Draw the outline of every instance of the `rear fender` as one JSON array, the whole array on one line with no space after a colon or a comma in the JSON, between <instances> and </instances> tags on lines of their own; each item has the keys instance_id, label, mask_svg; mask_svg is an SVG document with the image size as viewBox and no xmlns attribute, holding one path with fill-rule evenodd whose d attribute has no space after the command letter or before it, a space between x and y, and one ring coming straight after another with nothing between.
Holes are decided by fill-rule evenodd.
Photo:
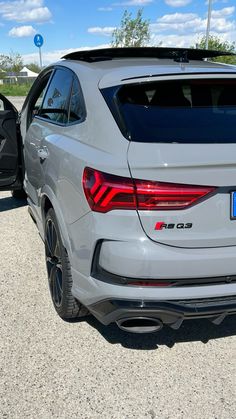
<instances>
[{"instance_id":1,"label":"rear fender","mask_svg":"<svg viewBox=\"0 0 236 419\"><path fill-rule=\"evenodd\" d=\"M44 226L45 214L44 208L45 200L47 197L50 201L55 212L58 223L59 228L60 230L62 242L68 253L71 253L71 246L70 242L67 228L66 224L64 220L63 214L60 208L59 204L55 195L51 188L47 185L46 185L42 188L41 195L41 211L43 223Z\"/></svg>"}]
</instances>

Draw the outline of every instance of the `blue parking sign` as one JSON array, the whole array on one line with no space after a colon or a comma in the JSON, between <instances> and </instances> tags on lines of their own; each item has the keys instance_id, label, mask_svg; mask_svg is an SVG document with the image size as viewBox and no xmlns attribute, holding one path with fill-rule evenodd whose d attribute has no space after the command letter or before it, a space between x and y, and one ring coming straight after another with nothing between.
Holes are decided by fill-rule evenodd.
<instances>
[{"instance_id":1,"label":"blue parking sign","mask_svg":"<svg viewBox=\"0 0 236 419\"><path fill-rule=\"evenodd\" d=\"M34 42L35 46L40 48L43 44L44 40L43 42L43 38L41 34L36 34L34 37Z\"/></svg>"}]
</instances>

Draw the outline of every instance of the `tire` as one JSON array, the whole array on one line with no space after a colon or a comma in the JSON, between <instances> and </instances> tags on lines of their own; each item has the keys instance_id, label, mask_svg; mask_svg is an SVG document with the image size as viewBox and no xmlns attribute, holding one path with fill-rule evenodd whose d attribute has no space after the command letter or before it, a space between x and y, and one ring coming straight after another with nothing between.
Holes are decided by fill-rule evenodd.
<instances>
[{"instance_id":1,"label":"tire","mask_svg":"<svg viewBox=\"0 0 236 419\"><path fill-rule=\"evenodd\" d=\"M25 193L24 189L21 189L17 190L12 190L11 193L12 197L18 199L25 199L27 198L26 191Z\"/></svg>"},{"instance_id":2,"label":"tire","mask_svg":"<svg viewBox=\"0 0 236 419\"><path fill-rule=\"evenodd\" d=\"M45 253L49 287L53 304L56 311L61 318L65 320L84 316L88 314L88 310L74 298L71 292L72 284L73 280L72 279L70 263L67 252L63 245L59 228L54 210L51 207L46 214L45 225Z\"/></svg>"}]
</instances>

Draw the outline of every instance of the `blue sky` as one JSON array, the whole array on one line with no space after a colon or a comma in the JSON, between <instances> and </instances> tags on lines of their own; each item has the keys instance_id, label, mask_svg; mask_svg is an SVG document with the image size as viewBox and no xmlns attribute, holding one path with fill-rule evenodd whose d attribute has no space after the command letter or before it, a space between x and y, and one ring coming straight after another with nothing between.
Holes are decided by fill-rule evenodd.
<instances>
[{"instance_id":1,"label":"blue sky","mask_svg":"<svg viewBox=\"0 0 236 419\"><path fill-rule=\"evenodd\" d=\"M7 54L11 51L18 52L23 56L25 62L38 62L38 50L33 43L34 33L40 33L44 38L44 44L42 50L44 64L55 61L68 51L75 49L104 46L108 46L111 40L111 33L119 24L125 8L135 16L139 8L143 8L143 17L150 20L151 40L151 45L158 45L161 41L163 46L190 46L205 32L208 4L208 0L28 0L0 1L0 53ZM220 36L223 40L236 41L236 5L235 0L213 0L213 7L211 25L211 33Z\"/></svg>"}]
</instances>

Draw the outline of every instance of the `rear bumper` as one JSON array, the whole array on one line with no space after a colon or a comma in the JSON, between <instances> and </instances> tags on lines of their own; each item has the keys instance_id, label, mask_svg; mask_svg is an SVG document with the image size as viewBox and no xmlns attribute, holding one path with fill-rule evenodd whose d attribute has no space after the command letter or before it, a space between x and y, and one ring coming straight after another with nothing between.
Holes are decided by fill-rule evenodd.
<instances>
[{"instance_id":1,"label":"rear bumper","mask_svg":"<svg viewBox=\"0 0 236 419\"><path fill-rule=\"evenodd\" d=\"M97 258L97 264L105 271L115 275L131 278L148 279L160 279L158 280L172 279L179 280L193 278L201 278L227 276L236 275L236 246L227 247L191 249L183 248L177 248L156 243L148 239L129 241L122 241L106 240L102 241L98 257Z\"/></svg>"},{"instance_id":2,"label":"rear bumper","mask_svg":"<svg viewBox=\"0 0 236 419\"><path fill-rule=\"evenodd\" d=\"M219 324L223 321L225 317L232 314L236 314L236 295L227 297L202 299L163 301L152 301L116 299L109 299L97 302L87 307L93 315L101 322L105 325L115 322L118 322L122 319L143 317L154 318L160 320L164 324L168 325L175 329L178 329L184 320L204 318L209 318L214 324Z\"/></svg>"}]
</instances>

